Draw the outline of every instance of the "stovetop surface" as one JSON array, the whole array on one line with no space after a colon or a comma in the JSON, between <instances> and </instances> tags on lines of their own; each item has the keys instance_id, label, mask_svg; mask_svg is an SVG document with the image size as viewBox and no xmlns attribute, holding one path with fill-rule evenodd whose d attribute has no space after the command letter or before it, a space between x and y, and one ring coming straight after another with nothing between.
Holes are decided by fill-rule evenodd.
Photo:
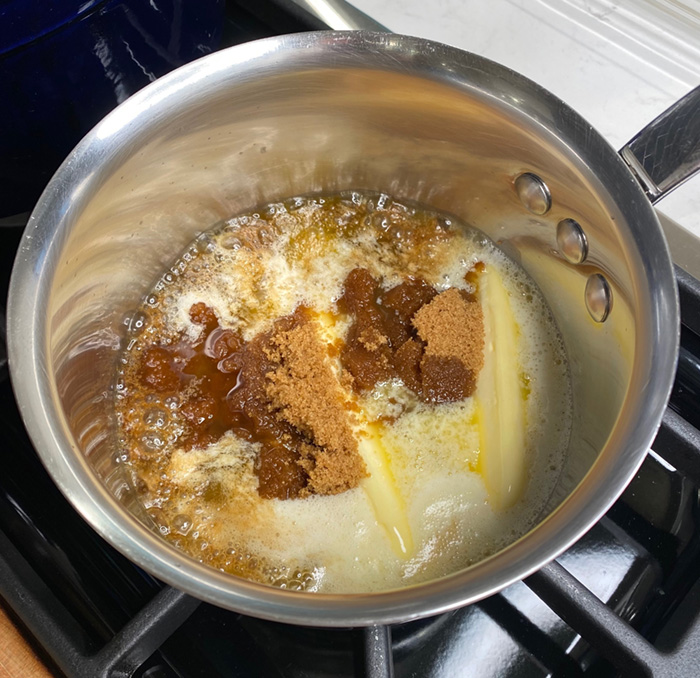
<instances>
[{"instance_id":1,"label":"stovetop surface","mask_svg":"<svg viewBox=\"0 0 700 678\"><path fill-rule=\"evenodd\" d=\"M61 643L46 648L69 675L97 675L81 672L74 657L93 656L150 604L169 589L109 547L76 513L54 485L30 444L15 405L4 359L0 353L0 549L4 582L0 591L23 623L22 599L42 607L38 616L57 619L73 647L60 656ZM603 520L557 562L652 642L661 636L678 604L693 595L700 571L700 537L697 464L680 472L664 458L676 438L665 436L647 458L633 482ZM618 671L522 581L481 602L447 614L391 627L392 662L395 676L534 678L549 676L613 676ZM171 625L175 629L150 656L139 657L128 674L141 678L187 678L373 676L391 676L389 667L377 667L367 660L367 634L357 629L315 629L258 620L201 603L187 619L185 613ZM689 280L684 313L681 360L671 404L673 420L700 427L700 330L694 310L700 302L695 281ZM224 34L227 44L289 30L308 28L298 16L284 15L270 2L254 15L231 2ZM0 228L0 287L4 298L21 228ZM41 639L41 625L34 617L27 623Z\"/></svg>"}]
</instances>

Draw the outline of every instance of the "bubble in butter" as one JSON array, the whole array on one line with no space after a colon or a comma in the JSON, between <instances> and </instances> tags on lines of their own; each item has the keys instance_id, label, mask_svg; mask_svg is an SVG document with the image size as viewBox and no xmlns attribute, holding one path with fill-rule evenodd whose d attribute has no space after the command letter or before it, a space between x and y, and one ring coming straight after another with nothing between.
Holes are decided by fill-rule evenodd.
<instances>
[{"instance_id":1,"label":"bubble in butter","mask_svg":"<svg viewBox=\"0 0 700 678\"><path fill-rule=\"evenodd\" d=\"M532 280L481 232L443 214L392 200L389 196L351 192L338 195L291 199L227 221L197 239L154 286L137 312L140 322L129 338L117 379L116 410L128 467L142 502L162 536L197 560L229 573L287 589L312 592L346 593L388 590L448 575L479 561L508 545L534 527L558 480L570 431L571 395L565 352L551 314ZM190 319L190 308L200 302L214 310L221 324L248 341L302 305L314 313L314 325L353 413L353 432L369 475L355 488L340 494L285 500L260 498L255 471L257 443L231 429L212 443L189 450L182 442L188 426L175 397L145 390L136 383L135 368L148 344L172 345L185 338L196 342L204 330ZM421 277L439 292L454 287L473 295L483 307L485 336L484 363L472 395L456 402L426 403L397 378L377 383L371 391L356 393L347 385L338 351L353 320L337 307L348 272L365 267L387 290L410 277Z\"/></svg>"}]
</instances>

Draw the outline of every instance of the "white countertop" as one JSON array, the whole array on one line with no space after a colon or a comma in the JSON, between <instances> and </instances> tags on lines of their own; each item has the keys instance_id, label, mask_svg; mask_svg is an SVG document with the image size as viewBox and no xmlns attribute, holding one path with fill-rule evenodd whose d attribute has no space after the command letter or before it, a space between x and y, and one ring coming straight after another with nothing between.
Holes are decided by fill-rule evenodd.
<instances>
[{"instance_id":1,"label":"white countertop","mask_svg":"<svg viewBox=\"0 0 700 678\"><path fill-rule=\"evenodd\" d=\"M700 82L700 0L431 0L351 0L354 5L395 32L419 36L453 45L489 58L520 72L548 89L579 112L615 147L620 148L645 125ZM698 174L657 205L662 211L700 238L700 178Z\"/></svg>"}]
</instances>

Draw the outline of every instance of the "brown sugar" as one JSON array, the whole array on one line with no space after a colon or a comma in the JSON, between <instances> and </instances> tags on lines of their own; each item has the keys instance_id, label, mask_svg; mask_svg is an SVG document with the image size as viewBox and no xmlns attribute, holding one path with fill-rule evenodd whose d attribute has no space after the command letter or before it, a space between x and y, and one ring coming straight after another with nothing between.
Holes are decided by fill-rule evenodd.
<instances>
[{"instance_id":1,"label":"brown sugar","mask_svg":"<svg viewBox=\"0 0 700 678\"><path fill-rule=\"evenodd\" d=\"M397 373L405 385L416 393L420 394L422 389L422 382L420 370L420 366L424 351L424 348L420 340L410 338L401 345L394 354L394 366Z\"/></svg>"},{"instance_id":2,"label":"brown sugar","mask_svg":"<svg viewBox=\"0 0 700 678\"><path fill-rule=\"evenodd\" d=\"M483 312L479 303L456 288L451 288L440 294L416 312L412 321L420 337L426 344L421 366L424 388L429 392L428 399L436 401L458 400L472 394L476 384L476 378L484 363L484 329Z\"/></svg>"},{"instance_id":3,"label":"brown sugar","mask_svg":"<svg viewBox=\"0 0 700 678\"><path fill-rule=\"evenodd\" d=\"M266 353L273 367L267 374L266 393L276 417L289 423L312 443L299 445L300 465L308 472L309 480L303 494L335 494L355 487L367 473L350 424L350 414L345 407L337 379L332 372L323 347L311 322L307 322L272 335Z\"/></svg>"},{"instance_id":4,"label":"brown sugar","mask_svg":"<svg viewBox=\"0 0 700 678\"><path fill-rule=\"evenodd\" d=\"M338 303L340 309L352 315L354 319L340 353L342 363L353 379L353 388L359 392L372 389L377 383L393 378L394 374L391 360L392 356L392 348L387 337L383 321L382 311L377 302L379 291L379 283L366 268L354 268L348 275L344 284L344 292Z\"/></svg>"},{"instance_id":5,"label":"brown sugar","mask_svg":"<svg viewBox=\"0 0 700 678\"><path fill-rule=\"evenodd\" d=\"M353 390L360 392L370 390L378 383L397 377L426 402L450 402L469 397L474 391L478 374L483 365L484 331L482 310L476 298L463 290L452 288L440 294L422 278L409 278L387 290L382 290L379 282L367 269L357 268L348 273L344 286L344 293L339 302L339 308L353 316L353 322L340 353L341 363L352 379ZM476 283L478 273L475 269L472 283Z\"/></svg>"}]
</instances>

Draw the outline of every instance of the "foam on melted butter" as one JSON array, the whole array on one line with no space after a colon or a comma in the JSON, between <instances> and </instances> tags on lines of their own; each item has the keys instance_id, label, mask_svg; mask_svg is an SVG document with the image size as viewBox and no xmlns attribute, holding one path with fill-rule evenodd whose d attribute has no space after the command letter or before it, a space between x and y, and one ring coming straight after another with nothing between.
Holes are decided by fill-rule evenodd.
<instances>
[{"instance_id":1,"label":"foam on melted butter","mask_svg":"<svg viewBox=\"0 0 700 678\"><path fill-rule=\"evenodd\" d=\"M476 396L461 402L436 405L423 403L398 381L381 384L363 397L347 394L359 408L356 427L360 451L372 476L357 488L339 495L284 501L259 498L253 468L255 446L228 434L205 450L184 451L171 444L166 471L171 486L166 499L158 502L159 516L172 536L179 524L189 521L186 547L191 553L197 543L201 560L222 563L222 553L251 562L251 577L280 586L326 592L365 592L390 589L443 576L476 562L506 546L533 527L558 478L569 435L571 402L567 368L562 343L545 303L528 277L480 232L454 223L449 241L432 243L423 256L404 259L391 248L378 242L375 231L359 228L340 235L323 220L322 202L299 200L299 210L273 204L274 233L261 248L242 245L246 222L239 218L208 238L207 252L196 260L198 268L181 293L173 288L158 301L173 331L196 337L201 330L189 321L189 307L200 300L212 307L225 325L241 330L247 340L302 304L314 310L320 337L330 346L346 333L350 320L339 315L335 305L349 270L362 265L391 288L407 275L420 275L439 289L470 287L463 277L478 260L497 273L509 301L511 322L517 325L517 342L511 362L528 388L519 387L522 443L515 472L519 485L517 501L504 501L487 473L482 386ZM328 356L334 370L340 371L339 358ZM206 499L213 482L217 501ZM353 194L353 202L367 198Z\"/></svg>"}]
</instances>

